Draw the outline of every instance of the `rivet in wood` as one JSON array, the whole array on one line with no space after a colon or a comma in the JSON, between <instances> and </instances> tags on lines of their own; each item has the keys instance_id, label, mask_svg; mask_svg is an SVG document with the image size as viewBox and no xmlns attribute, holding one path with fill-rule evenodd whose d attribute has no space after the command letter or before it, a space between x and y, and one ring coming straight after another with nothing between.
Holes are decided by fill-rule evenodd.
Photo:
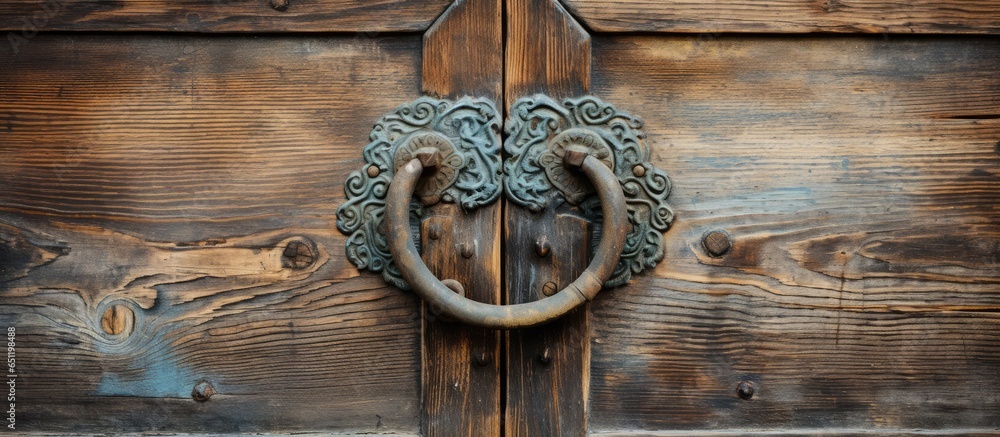
<instances>
[{"instance_id":1,"label":"rivet in wood","mask_svg":"<svg viewBox=\"0 0 1000 437\"><path fill-rule=\"evenodd\" d=\"M378 176L380 174L380 170L377 165L370 165L367 169L367 173L370 178L374 178Z\"/></svg>"},{"instance_id":2,"label":"rivet in wood","mask_svg":"<svg viewBox=\"0 0 1000 437\"><path fill-rule=\"evenodd\" d=\"M550 363L551 361L551 350L548 346L539 354L538 358L539 362L546 365Z\"/></svg>"},{"instance_id":3,"label":"rivet in wood","mask_svg":"<svg viewBox=\"0 0 1000 437\"><path fill-rule=\"evenodd\" d=\"M209 400L216 392L213 386L208 382L203 380L198 382L194 387L191 395L193 400L200 402L205 402Z\"/></svg>"},{"instance_id":4,"label":"rivet in wood","mask_svg":"<svg viewBox=\"0 0 1000 437\"><path fill-rule=\"evenodd\" d=\"M755 386L753 382L747 381L741 381L737 387L737 395L742 399L747 400L751 399L754 395L755 391Z\"/></svg>"},{"instance_id":5,"label":"rivet in wood","mask_svg":"<svg viewBox=\"0 0 1000 437\"><path fill-rule=\"evenodd\" d=\"M456 280L452 279L444 279L440 282L453 291L457 294L463 297L466 297L466 292L462 284Z\"/></svg>"},{"instance_id":6,"label":"rivet in wood","mask_svg":"<svg viewBox=\"0 0 1000 437\"><path fill-rule=\"evenodd\" d=\"M721 257L730 251L732 246L732 238L725 230L713 230L705 235L702 242L704 247L710 256L715 257Z\"/></svg>"},{"instance_id":7,"label":"rivet in wood","mask_svg":"<svg viewBox=\"0 0 1000 437\"><path fill-rule=\"evenodd\" d=\"M428 228L428 238L432 240L436 240L440 239L442 231L442 225L439 223L431 223Z\"/></svg>"},{"instance_id":8,"label":"rivet in wood","mask_svg":"<svg viewBox=\"0 0 1000 437\"><path fill-rule=\"evenodd\" d=\"M474 360L477 365L481 367L488 365L490 362L490 355L485 352L479 352L474 355Z\"/></svg>"},{"instance_id":9,"label":"rivet in wood","mask_svg":"<svg viewBox=\"0 0 1000 437\"><path fill-rule=\"evenodd\" d=\"M270 0L270 4L272 8L278 11L284 11L288 9L289 5L289 0Z\"/></svg>"},{"instance_id":10,"label":"rivet in wood","mask_svg":"<svg viewBox=\"0 0 1000 437\"><path fill-rule=\"evenodd\" d=\"M471 258L474 254L474 248L472 244L462 243L459 247L459 251L462 257L467 259Z\"/></svg>"},{"instance_id":11,"label":"rivet in wood","mask_svg":"<svg viewBox=\"0 0 1000 437\"><path fill-rule=\"evenodd\" d=\"M634 175L637 177L641 177L645 175L646 171L645 167L641 164L639 164L634 166L632 170Z\"/></svg>"},{"instance_id":12,"label":"rivet in wood","mask_svg":"<svg viewBox=\"0 0 1000 437\"><path fill-rule=\"evenodd\" d=\"M549 282L545 283L542 288L542 293L546 296L550 296L554 295L558 291L557 289L557 285L553 282Z\"/></svg>"},{"instance_id":13,"label":"rivet in wood","mask_svg":"<svg viewBox=\"0 0 1000 437\"><path fill-rule=\"evenodd\" d=\"M550 246L547 237L543 235L544 236L539 237L535 244L535 251L536 255L543 258L548 256L550 252Z\"/></svg>"},{"instance_id":14,"label":"rivet in wood","mask_svg":"<svg viewBox=\"0 0 1000 437\"><path fill-rule=\"evenodd\" d=\"M101 318L101 327L106 334L113 335L129 335L133 329L135 319L135 315L132 309L127 306L120 304L115 304L106 309Z\"/></svg>"},{"instance_id":15,"label":"rivet in wood","mask_svg":"<svg viewBox=\"0 0 1000 437\"><path fill-rule=\"evenodd\" d=\"M299 269L303 269L312 265L316 257L314 249L310 243L298 240L288 242L282 254L282 265L284 268Z\"/></svg>"}]
</instances>

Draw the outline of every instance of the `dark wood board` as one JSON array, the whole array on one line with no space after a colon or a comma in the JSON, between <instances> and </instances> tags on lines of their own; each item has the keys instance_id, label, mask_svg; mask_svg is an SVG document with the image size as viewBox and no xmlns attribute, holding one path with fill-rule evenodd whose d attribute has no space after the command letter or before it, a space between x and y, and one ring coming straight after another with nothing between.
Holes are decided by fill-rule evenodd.
<instances>
[{"instance_id":1,"label":"dark wood board","mask_svg":"<svg viewBox=\"0 0 1000 437\"><path fill-rule=\"evenodd\" d=\"M602 292L591 306L590 422L592 431L651 430L785 430L793 434L868 429L875 431L923 430L996 431L1000 424L1000 326L1000 42L997 38L820 36L806 37L742 37L733 35L709 39L686 36L601 37L594 40L592 92L644 120L655 164L669 172L674 185L671 202L678 218L667 235L666 259L653 271L638 276L626 287ZM715 259L702 247L702 236L719 228L733 237L732 251ZM736 395L741 380L755 384L755 395L746 401Z\"/></svg>"},{"instance_id":2,"label":"dark wood board","mask_svg":"<svg viewBox=\"0 0 1000 437\"><path fill-rule=\"evenodd\" d=\"M220 433L317 431L418 433L420 429L421 316L418 298L385 284L377 275L360 273L344 256L345 237L335 229L335 208L344 201L343 180L358 167L372 124L384 113L420 94L420 37L358 38L352 37L39 34L16 56L3 47L6 63L0 65L0 164L0 325L17 327L19 429L24 431L99 432L155 431ZM134 312L134 329L118 335L107 335L101 327L104 310L115 302ZM195 402L191 395L200 380L211 384L215 393L207 402ZM312 258L288 260L283 254L295 241L306 246Z\"/></svg>"},{"instance_id":3,"label":"dark wood board","mask_svg":"<svg viewBox=\"0 0 1000 437\"><path fill-rule=\"evenodd\" d=\"M585 306L555 322L536 328L507 332L506 402L504 436L527 436L550 435L573 436L585 435L587 428L587 397L586 382L589 362L587 311ZM507 2L507 33L505 79L506 106L510 108L519 98L542 93L558 99L583 94L588 90L590 74L590 37L556 0L512 0ZM588 223L582 219L549 211L535 214L508 201L504 209L505 298L507 304L520 304L546 298L542 291L546 284L558 290L572 282L586 267L588 251L585 243L588 233ZM543 240L549 244L549 255L539 256L535 247Z\"/></svg>"},{"instance_id":4,"label":"dark wood board","mask_svg":"<svg viewBox=\"0 0 1000 437\"><path fill-rule=\"evenodd\" d=\"M39 31L137 31L265 33L270 32L351 32L368 35L379 32L424 31L449 6L450 0L404 0L400 1L370 0L140 0L115 1L93 0L1 0L0 5L0 29L8 40L19 37L30 39Z\"/></svg>"},{"instance_id":5,"label":"dark wood board","mask_svg":"<svg viewBox=\"0 0 1000 437\"><path fill-rule=\"evenodd\" d=\"M442 321L440 309L424 304L423 383L423 435L431 436L470 435L496 435L501 429L501 377L502 359L501 332ZM473 96L492 100L497 107L497 117L502 120L501 90L503 86L502 7L500 0L459 0L424 34L422 86L425 94L450 99ZM501 304L501 200L467 213L455 204L439 204L429 209L422 230L422 257L437 278L456 280L462 284L469 299L494 304ZM431 226L435 228L436 239L428 237ZM500 137L498 130L495 134L499 145ZM469 257L462 256L464 248Z\"/></svg>"},{"instance_id":6,"label":"dark wood board","mask_svg":"<svg viewBox=\"0 0 1000 437\"><path fill-rule=\"evenodd\" d=\"M737 32L764 33L803 33L814 32L867 33L1000 34L1000 4L993 0L792 0L733 0L711 1L688 0L655 1L639 0L565 0L566 8L593 32L638 32L715 33Z\"/></svg>"}]
</instances>

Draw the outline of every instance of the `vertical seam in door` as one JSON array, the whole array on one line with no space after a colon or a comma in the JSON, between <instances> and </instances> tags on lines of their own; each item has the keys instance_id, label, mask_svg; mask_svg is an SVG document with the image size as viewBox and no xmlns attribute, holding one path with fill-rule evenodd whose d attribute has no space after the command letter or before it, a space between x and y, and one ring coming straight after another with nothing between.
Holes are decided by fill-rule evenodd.
<instances>
[{"instance_id":1,"label":"vertical seam in door","mask_svg":"<svg viewBox=\"0 0 1000 437\"><path fill-rule=\"evenodd\" d=\"M501 0L501 85L499 106L501 119L500 134L500 146L499 151L501 159L501 168L503 168L504 152L504 136L508 110L506 99L507 77L506 73L507 53L507 29L508 23L507 0ZM505 331L500 334L499 355L500 391L499 420L500 426L499 437L506 437L507 388L508 366L509 366L507 353L509 334ZM501 186L500 203L500 257L501 291L500 302L503 306L508 304L508 296L507 281L502 279L506 270L506 246L507 246L505 217L507 204L504 186ZM501 182L505 184L502 175Z\"/></svg>"}]
</instances>

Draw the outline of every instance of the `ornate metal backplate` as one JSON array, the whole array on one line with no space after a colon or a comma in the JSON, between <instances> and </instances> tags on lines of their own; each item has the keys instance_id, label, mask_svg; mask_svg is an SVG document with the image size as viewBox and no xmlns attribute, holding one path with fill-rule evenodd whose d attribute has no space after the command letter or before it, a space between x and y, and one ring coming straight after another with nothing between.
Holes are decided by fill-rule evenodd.
<instances>
[{"instance_id":1,"label":"ornate metal backplate","mask_svg":"<svg viewBox=\"0 0 1000 437\"><path fill-rule=\"evenodd\" d=\"M518 100L511 108L505 131L508 135L503 147L508 156L504 164L505 192L511 201L537 212L564 202L577 206L594 222L600 221L600 206L589 182L582 176L571 172L562 165L562 157L567 149L586 150L610 167L619 179L626 198L629 220L633 226L615 272L605 285L614 286L625 284L633 274L655 266L664 257L663 234L675 216L666 201L672 187L667 174L650 163L650 150L641 131L642 121L592 96L568 99L559 104L543 94Z\"/></svg>"},{"instance_id":2,"label":"ornate metal backplate","mask_svg":"<svg viewBox=\"0 0 1000 437\"><path fill-rule=\"evenodd\" d=\"M422 97L383 116L375 125L370 135L371 142L363 150L364 166L349 175L345 183L346 202L337 209L337 227L347 236L347 258L359 268L381 273L388 283L404 289L409 288L391 259L385 236L381 229L388 186L397 168L410 160L419 148L433 147L441 151L442 163L431 175L423 178L415 193L421 200L411 205L412 216L419 217L422 203L429 206L440 201L458 203L466 212L497 200L501 189L501 174L499 150L499 121L495 107L489 100L468 98L452 101Z\"/></svg>"}]
</instances>

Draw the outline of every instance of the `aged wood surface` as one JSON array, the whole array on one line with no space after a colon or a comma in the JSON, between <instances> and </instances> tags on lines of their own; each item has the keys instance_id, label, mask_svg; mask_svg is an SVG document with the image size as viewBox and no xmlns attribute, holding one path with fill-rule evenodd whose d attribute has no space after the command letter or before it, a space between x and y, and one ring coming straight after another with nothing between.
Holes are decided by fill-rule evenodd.
<instances>
[{"instance_id":1,"label":"aged wood surface","mask_svg":"<svg viewBox=\"0 0 1000 437\"><path fill-rule=\"evenodd\" d=\"M998 430L1000 419L1000 321L1000 40L954 37L722 37L718 38L633 36L594 39L593 93L644 119L656 164L668 171L675 186L671 198L678 219L667 235L667 257L655 270L636 277L627 287L602 292L591 306L592 360L590 387L591 431L692 430L793 429L793 433L829 430ZM701 237L715 229L726 230L733 238L732 250L718 258L708 256ZM754 384L754 395L745 401L736 393L741 380Z\"/></svg>"},{"instance_id":2,"label":"aged wood surface","mask_svg":"<svg viewBox=\"0 0 1000 437\"><path fill-rule=\"evenodd\" d=\"M586 418L585 375L589 353L586 308L581 308L552 323L536 328L514 331L508 334L507 404L506 435L526 436L543 435L563 436L586 435ZM541 213L513 212L515 206L508 204L508 217L519 218L506 224L506 267L513 273L508 279L508 298L511 304L532 302L546 297L568 285L582 273L588 261L588 224L584 219L568 214L557 214L552 210Z\"/></svg>"},{"instance_id":3,"label":"aged wood surface","mask_svg":"<svg viewBox=\"0 0 1000 437\"><path fill-rule=\"evenodd\" d=\"M400 1L334 0L133 0L112 2L99 0L0 0L0 29L8 40L22 38L31 39L38 31L160 31L203 32L356 32L370 35L375 32L396 31L423 31L448 7L450 0L404 0Z\"/></svg>"},{"instance_id":4,"label":"aged wood surface","mask_svg":"<svg viewBox=\"0 0 1000 437\"><path fill-rule=\"evenodd\" d=\"M501 427L501 337L499 332L441 321L440 310L424 304L423 379L423 435L497 435ZM501 91L503 84L502 13L500 0L462 0L455 3L424 35L422 87L426 94L444 98L459 98L466 95L491 99L497 106L502 120ZM429 210L422 229L422 258L439 279L455 279L463 284L468 299L495 304L501 304L501 257L500 224L502 204L498 201L470 213L453 204L437 205Z\"/></svg>"},{"instance_id":5,"label":"aged wood surface","mask_svg":"<svg viewBox=\"0 0 1000 437\"><path fill-rule=\"evenodd\" d=\"M507 332L505 436L585 435L587 423L586 376L589 360L586 308L556 322L534 329ZM520 97L543 93L558 99L587 93L590 74L590 37L557 2L550 0L513 0L506 3L507 20L505 95L508 109ZM586 239L588 224L581 219L551 212L536 214L507 201L504 212L505 272L507 304L524 303L544 298L543 288L559 290L573 281L587 265L587 245L581 243ZM548 255L539 256L540 246L547 246Z\"/></svg>"},{"instance_id":6,"label":"aged wood surface","mask_svg":"<svg viewBox=\"0 0 1000 437\"><path fill-rule=\"evenodd\" d=\"M0 88L0 325L17 327L19 429L25 431L100 432L153 431L226 433L268 431L420 432L421 318L417 299L368 274L362 276L344 257L345 238L335 228L335 207L343 202L343 180L356 167L373 122L383 113L419 94L420 36L383 38L279 36L88 35L38 35L16 56L3 46ZM132 311L132 317L105 314L113 305Z\"/></svg>"},{"instance_id":7,"label":"aged wood surface","mask_svg":"<svg viewBox=\"0 0 1000 437\"><path fill-rule=\"evenodd\" d=\"M764 430L731 429L725 430L695 430L661 431L652 432L641 431L594 432L589 435L596 437L660 437L683 436L701 437L748 436L827 436L834 435L839 437L860 436L961 436L965 437L996 436L1000 431L985 429L964 429L960 428L943 430L905 429L846 428L821 428L819 429Z\"/></svg>"},{"instance_id":8,"label":"aged wood surface","mask_svg":"<svg viewBox=\"0 0 1000 437\"><path fill-rule=\"evenodd\" d=\"M508 107L519 98L537 93L547 94L554 98L572 97L587 93L590 77L590 36L584 31L556 0L510 0L506 3L505 78L505 100Z\"/></svg>"},{"instance_id":9,"label":"aged wood surface","mask_svg":"<svg viewBox=\"0 0 1000 437\"><path fill-rule=\"evenodd\" d=\"M995 34L1000 33L1000 4L994 0L839 0L728 0L718 1L676 0L668 1L620 0L611 2L600 0L564 0L567 9L591 30L599 32L651 32L713 33L718 32L792 33L813 32L872 33Z\"/></svg>"}]
</instances>

